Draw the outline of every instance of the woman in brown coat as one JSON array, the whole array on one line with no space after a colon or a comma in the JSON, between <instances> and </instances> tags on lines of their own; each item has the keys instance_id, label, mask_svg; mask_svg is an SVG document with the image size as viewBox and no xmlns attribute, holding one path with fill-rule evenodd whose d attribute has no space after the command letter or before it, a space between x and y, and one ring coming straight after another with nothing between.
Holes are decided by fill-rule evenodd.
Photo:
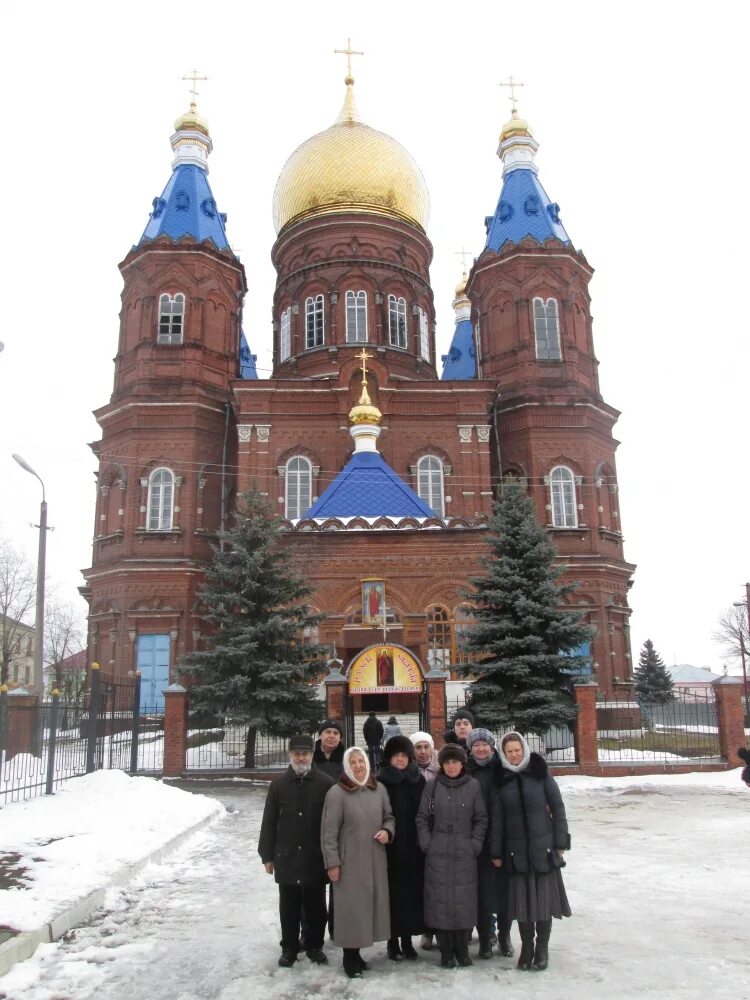
<instances>
[{"instance_id":1,"label":"woman in brown coat","mask_svg":"<svg viewBox=\"0 0 750 1000\"><path fill-rule=\"evenodd\" d=\"M371 775L367 756L359 747L352 747L344 753L344 773L326 795L321 824L321 843L324 861L333 887L334 911L333 941L344 949L343 962L345 973L351 978L359 978L367 967L358 950L391 937L388 877L385 847L395 836L395 823L387 792Z\"/></svg>"}]
</instances>

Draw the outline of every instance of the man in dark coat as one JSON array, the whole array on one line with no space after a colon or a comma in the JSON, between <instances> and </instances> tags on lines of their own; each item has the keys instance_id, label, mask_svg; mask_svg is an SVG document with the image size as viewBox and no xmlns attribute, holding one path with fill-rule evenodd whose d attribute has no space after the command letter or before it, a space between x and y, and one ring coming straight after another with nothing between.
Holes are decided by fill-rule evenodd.
<instances>
[{"instance_id":1,"label":"man in dark coat","mask_svg":"<svg viewBox=\"0 0 750 1000\"><path fill-rule=\"evenodd\" d=\"M376 771L381 759L381 748L384 730L383 725L374 712L370 712L363 726L363 736L368 748L368 755L370 759L371 769L373 773Z\"/></svg>"},{"instance_id":2,"label":"man in dark coat","mask_svg":"<svg viewBox=\"0 0 750 1000\"><path fill-rule=\"evenodd\" d=\"M467 739L468 735L475 726L475 718L472 712L467 709L460 709L455 712L451 722L451 727L444 734L444 739L445 743L461 746L466 752L467 748Z\"/></svg>"},{"instance_id":3,"label":"man in dark coat","mask_svg":"<svg viewBox=\"0 0 750 1000\"><path fill-rule=\"evenodd\" d=\"M321 724L318 729L319 738L316 742L312 760L314 767L328 775L336 782L343 773L343 763L345 747L343 741L343 726L338 720L326 719Z\"/></svg>"},{"instance_id":4,"label":"man in dark coat","mask_svg":"<svg viewBox=\"0 0 750 1000\"><path fill-rule=\"evenodd\" d=\"M744 762L745 766L741 774L741 780L750 788L750 751L745 748L738 748L737 753L738 757Z\"/></svg>"},{"instance_id":5,"label":"man in dark coat","mask_svg":"<svg viewBox=\"0 0 750 1000\"><path fill-rule=\"evenodd\" d=\"M258 850L266 872L274 875L279 889L279 907L282 935L281 942L282 952L278 965L289 968L297 959L301 923L304 908L306 956L315 964L328 964L323 948L326 919L325 887L328 880L321 849L320 830L324 799L333 782L329 776L312 766L313 742L310 736L293 736L289 742L289 766L286 772L269 786L261 827Z\"/></svg>"}]
</instances>

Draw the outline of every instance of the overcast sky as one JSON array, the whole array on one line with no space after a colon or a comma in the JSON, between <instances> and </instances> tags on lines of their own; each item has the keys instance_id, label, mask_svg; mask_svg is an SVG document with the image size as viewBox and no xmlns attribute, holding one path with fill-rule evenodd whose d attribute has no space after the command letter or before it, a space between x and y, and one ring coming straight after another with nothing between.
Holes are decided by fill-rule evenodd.
<instances>
[{"instance_id":1,"label":"overcast sky","mask_svg":"<svg viewBox=\"0 0 750 1000\"><path fill-rule=\"evenodd\" d=\"M438 353L446 353L453 330L452 294L461 270L458 251L482 252L485 216L494 212L502 180L496 140L511 107L498 83L510 74L525 82L518 104L541 146L537 158L541 181L560 209L567 233L597 271L591 284L594 332L603 396L623 413L615 429L626 558L638 564L631 596L633 654L650 637L667 661L721 666L712 632L721 610L744 596L743 583L750 575L745 508L748 498L748 275L748 61L741 3L470 2L445 6L419 0L256 4L236 2L5 3L0 10L3 106L0 385L0 530L36 559L39 484L10 459L18 451L45 479L51 523L47 571L60 596L74 600L91 552L95 463L87 444L100 436L91 411L109 400L122 284L117 266L145 229L152 200L169 180L173 120L189 106L188 86L179 78L196 68L211 79L199 85L198 107L214 138L209 178L220 210L227 213L230 242L245 264L249 286L243 324L263 377L270 372L273 285L271 200L277 176L295 146L333 122L344 97L345 59L332 53L351 41L367 55L354 61L361 119L399 139L419 162L430 190Z\"/></svg>"}]
</instances>

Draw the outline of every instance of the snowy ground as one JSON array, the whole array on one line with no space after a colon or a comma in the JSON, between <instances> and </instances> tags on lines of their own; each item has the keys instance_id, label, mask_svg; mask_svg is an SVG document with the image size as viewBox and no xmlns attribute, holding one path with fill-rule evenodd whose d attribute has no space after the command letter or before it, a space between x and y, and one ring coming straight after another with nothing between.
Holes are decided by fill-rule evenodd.
<instances>
[{"instance_id":1,"label":"snowy ground","mask_svg":"<svg viewBox=\"0 0 750 1000\"><path fill-rule=\"evenodd\" d=\"M291 970L278 969L277 893L272 878L264 874L255 850L265 790L237 788L216 791L228 811L221 821L197 834L165 862L148 868L125 889L111 891L105 912L60 943L41 946L35 956L0 979L0 997L9 1000L152 1000L292 1000L339 1000L343 998L414 1000L476 1000L477 996L505 996L535 1000L672 1000L750 1000L750 956L745 913L750 892L747 846L750 836L750 794L735 771L727 773L606 779L570 777L560 779L569 812L574 845L564 874L575 917L554 924L550 968L544 973L518 973L512 960L494 958L465 970L441 971L434 952L414 963L390 964L381 943L365 952L373 967L362 981L346 981L340 967L340 951L327 944L331 967L319 969L305 960Z\"/></svg>"}]
</instances>

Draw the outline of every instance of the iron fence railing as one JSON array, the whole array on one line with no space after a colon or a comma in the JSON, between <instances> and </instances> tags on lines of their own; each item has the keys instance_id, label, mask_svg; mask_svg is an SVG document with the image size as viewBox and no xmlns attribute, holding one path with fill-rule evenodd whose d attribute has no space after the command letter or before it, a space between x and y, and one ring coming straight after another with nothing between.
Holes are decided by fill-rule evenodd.
<instances>
[{"instance_id":1,"label":"iron fence railing","mask_svg":"<svg viewBox=\"0 0 750 1000\"><path fill-rule=\"evenodd\" d=\"M716 707L712 691L702 692L678 692L674 697L663 702L651 702L633 699L597 701L598 754L600 762L612 761L682 763L705 762L721 757Z\"/></svg>"}]
</instances>

